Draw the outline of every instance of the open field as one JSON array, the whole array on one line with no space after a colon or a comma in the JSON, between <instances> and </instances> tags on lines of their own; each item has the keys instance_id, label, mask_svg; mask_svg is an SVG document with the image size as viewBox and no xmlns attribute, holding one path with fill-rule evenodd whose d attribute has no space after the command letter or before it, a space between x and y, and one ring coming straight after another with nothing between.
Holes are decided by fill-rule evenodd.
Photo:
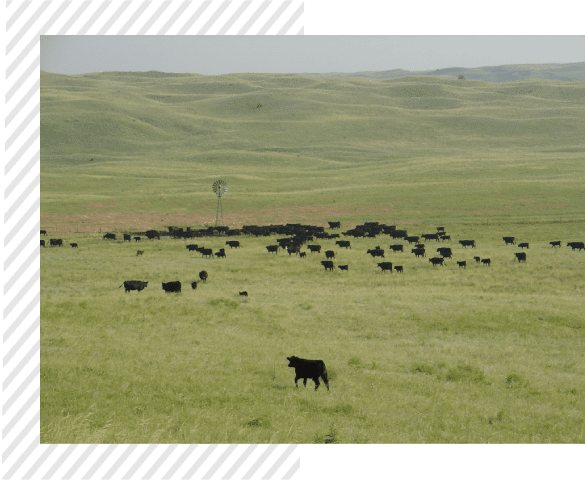
<instances>
[{"instance_id":1,"label":"open field","mask_svg":"<svg viewBox=\"0 0 585 480\"><path fill-rule=\"evenodd\" d=\"M378 81L253 74L219 76L110 73L69 77L41 73L41 226L67 246L41 249L41 442L49 443L582 443L585 439L585 252L567 249L566 242L585 241L584 83L531 80L499 84L428 77ZM227 259L205 259L184 249L188 243L223 248L226 237L132 242L102 240L103 232L135 232L172 225L196 227L215 223L216 201L210 185L220 177L230 185L222 206L228 226L298 223L326 226L326 221L341 220L343 230L367 221L394 224L416 236L444 226L452 242L427 242L429 250L449 245L455 254L445 267L433 268L427 259L416 259L405 242L382 235L374 239L351 239L352 250L338 249L332 239L311 242L336 251L335 265L349 264L349 272L325 272L319 262L325 255L290 256L265 252L275 238L235 237L244 247L226 251ZM296 387L286 356L323 359L330 374L330 390ZM382 274L366 251L378 245L386 250L385 260L404 267L404 274ZM530 243L525 264L515 261L516 246L504 246L503 235ZM124 293L123 280L149 281L145 291ZM182 294L164 294L160 282L182 281ZM209 272L208 282L191 291L189 284L203 268ZM405 243L405 253L388 253L389 244ZM475 255L493 259L491 268L474 263ZM460 239L476 239L477 249L461 248ZM467 260L467 269L457 269L457 260ZM562 240L561 249L548 245Z\"/></svg>"}]
</instances>

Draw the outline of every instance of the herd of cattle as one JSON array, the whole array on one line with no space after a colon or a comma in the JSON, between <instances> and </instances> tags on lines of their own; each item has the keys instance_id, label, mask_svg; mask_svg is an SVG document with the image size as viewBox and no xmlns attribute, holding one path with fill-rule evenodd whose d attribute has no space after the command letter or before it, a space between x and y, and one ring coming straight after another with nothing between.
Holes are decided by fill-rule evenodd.
<instances>
[{"instance_id":1,"label":"herd of cattle","mask_svg":"<svg viewBox=\"0 0 585 480\"><path fill-rule=\"evenodd\" d=\"M251 225L236 229L225 227L211 227L200 230L195 230L170 227L168 233L152 230L133 235L123 234L123 241L130 241L140 242L143 236L151 240L163 236L178 238L233 236L239 235L268 236L275 234L282 234L288 236L276 239L276 244L266 246L266 252L276 254L281 250L291 255L295 254L302 258L308 256L301 250L304 246L311 255L324 253L325 259L320 262L326 271L333 271L335 267L333 260L337 256L334 250L322 250L322 246L314 242L318 240L338 239L341 235L326 232L324 227L296 224L263 226ZM445 259L452 259L453 253L451 247L437 247L434 253L427 249L427 241L451 241L451 236L446 234L444 227L436 227L437 232L418 235L409 235L406 230L400 230L395 227L373 222L366 222L342 233L342 235L357 238L375 238L383 233L394 239L400 239L413 247L410 251L416 258L425 258L429 255L428 262L434 267L446 265ZM217 251L195 244L190 244L185 246L188 252L198 252L205 258L227 258L225 248L221 248ZM394 271L404 273L404 266L387 261L376 263L381 273ZM148 282L132 280L123 283L119 288L124 287L126 292L133 290L140 291L147 287ZM166 292L181 292L181 281L162 282L162 289ZM385 259L386 250L378 246L365 251L374 258ZM388 252L396 253L405 251L405 243L395 243L388 246ZM476 248L475 240L466 239L458 241L462 248ZM585 242L568 242L567 247L580 251L585 249ZM479 264L491 267L491 259L474 256L473 260ZM347 240L336 240L335 245L340 248L351 249L351 242ZM526 262L527 256L525 251L513 253L517 262ZM237 239L224 242L230 249L243 247ZM505 245L516 245L515 237L502 237ZM62 247L63 239L49 239L49 245ZM328 222L330 230L342 228L340 222ZM117 240L116 234L106 233L102 238L106 240ZM208 276L207 271L200 271L199 278L204 284ZM467 268L467 260L456 261L459 268ZM349 271L349 264L337 265L340 271ZM523 242L517 245L520 249L529 249L529 243ZM561 241L551 241L551 247L561 247ZM197 289L197 282L190 282L192 289ZM70 243L71 248L78 248L78 243ZM143 255L145 250L138 250L136 255ZM248 292L238 292L242 296L248 296ZM45 241L41 239L41 246L45 247ZM41 234L47 235L46 230L41 230Z\"/></svg>"}]
</instances>

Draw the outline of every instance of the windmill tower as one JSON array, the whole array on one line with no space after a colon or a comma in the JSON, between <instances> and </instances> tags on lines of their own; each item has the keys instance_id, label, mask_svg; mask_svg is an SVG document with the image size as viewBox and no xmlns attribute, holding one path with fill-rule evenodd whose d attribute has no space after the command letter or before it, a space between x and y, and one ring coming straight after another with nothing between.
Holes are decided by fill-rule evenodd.
<instances>
[{"instance_id":1,"label":"windmill tower","mask_svg":"<svg viewBox=\"0 0 585 480\"><path fill-rule=\"evenodd\" d=\"M221 216L221 224L223 227L223 219L221 203L221 198L227 191L228 187L226 182L222 180L218 180L213 183L212 188L213 191L218 198L218 202L217 206L215 227L218 225L218 220Z\"/></svg>"}]
</instances>

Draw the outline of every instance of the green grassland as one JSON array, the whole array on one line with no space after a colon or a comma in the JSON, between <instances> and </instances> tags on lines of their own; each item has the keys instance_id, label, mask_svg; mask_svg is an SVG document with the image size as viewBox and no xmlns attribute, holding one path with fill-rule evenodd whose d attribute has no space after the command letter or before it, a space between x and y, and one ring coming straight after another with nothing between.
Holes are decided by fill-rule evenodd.
<instances>
[{"instance_id":1,"label":"green grassland","mask_svg":"<svg viewBox=\"0 0 585 480\"><path fill-rule=\"evenodd\" d=\"M227 250L227 259L205 259L184 249L191 242L218 250L227 239L215 237L187 241L168 238L131 244L103 240L97 225L67 236L50 229L51 236L78 243L80 248L41 248L41 443L583 443L585 421L585 253L566 248L566 241L585 241L585 83L533 80L502 83L422 77L374 81L344 78L310 78L297 75L240 74L215 77L178 74L116 72L68 77L41 72L41 229L45 215L80 215L101 214L207 212L214 221L216 200L210 185L221 177L230 187L223 201L225 223L239 227L257 214L257 224L299 222L326 226L326 220L341 220L343 227L368 220L400 225L414 235L433 232L441 224L453 238L452 244L428 242L428 249L451 245L455 258L439 268L409 253L386 253L386 260L404 266L404 274L382 274L365 250L398 242L385 235L374 239L351 239L352 250L338 249L332 240L314 241L337 252L336 264L349 264L349 272L325 272L319 262L325 256L307 253L307 258L265 252L275 238L240 237L243 249ZM296 387L286 356L324 359L330 374L330 390ZM531 243L526 264L515 261L516 246L504 246L503 235ZM123 280L149 281L145 291L124 293ZM160 282L181 280L182 294L164 294ZM208 282L191 291L189 284L203 268L209 272ZM477 249L460 248L459 239L476 239ZM474 255L493 259L491 268L474 263ZM467 260L467 269L458 269L455 260ZM561 239L561 249L548 244Z\"/></svg>"}]
</instances>

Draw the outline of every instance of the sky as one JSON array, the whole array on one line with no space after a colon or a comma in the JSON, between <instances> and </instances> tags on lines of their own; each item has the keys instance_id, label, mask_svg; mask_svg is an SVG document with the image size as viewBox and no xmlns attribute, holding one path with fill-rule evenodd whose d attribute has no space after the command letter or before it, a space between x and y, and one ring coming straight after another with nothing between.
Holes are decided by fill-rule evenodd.
<instances>
[{"instance_id":1,"label":"sky","mask_svg":"<svg viewBox=\"0 0 585 480\"><path fill-rule=\"evenodd\" d=\"M536 36L522 35L510 36L485 35L481 36L441 35L350 36L294 35L268 36L256 35L134 36L97 35L93 36L41 36L41 71L72 75L108 71L156 71L210 75L218 75L230 73L316 73L374 71L401 69L413 71L423 71L454 67L470 68L516 64L570 63L585 61L585 36L540 35Z\"/></svg>"}]
</instances>

